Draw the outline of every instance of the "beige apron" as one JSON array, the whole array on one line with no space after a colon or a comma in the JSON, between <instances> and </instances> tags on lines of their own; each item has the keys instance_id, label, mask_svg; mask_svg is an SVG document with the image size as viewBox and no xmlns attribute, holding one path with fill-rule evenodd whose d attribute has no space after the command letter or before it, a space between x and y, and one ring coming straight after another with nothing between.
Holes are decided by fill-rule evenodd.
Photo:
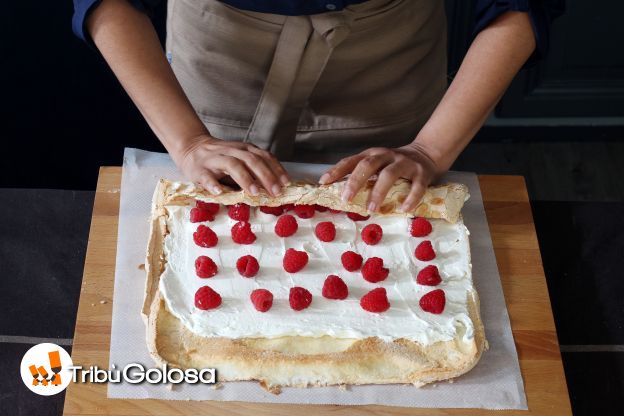
<instances>
[{"instance_id":1,"label":"beige apron","mask_svg":"<svg viewBox=\"0 0 624 416\"><path fill-rule=\"evenodd\" d=\"M437 0L373 0L350 6L343 10L308 16L287 16L239 10L215 0L168 0L167 51L173 70L196 111L213 136L228 140L244 140L273 151L279 158L288 159L305 147L328 150L348 147L356 151L371 146L394 146L408 143L414 138L441 98L446 88L446 24L443 1Z\"/></svg>"}]
</instances>

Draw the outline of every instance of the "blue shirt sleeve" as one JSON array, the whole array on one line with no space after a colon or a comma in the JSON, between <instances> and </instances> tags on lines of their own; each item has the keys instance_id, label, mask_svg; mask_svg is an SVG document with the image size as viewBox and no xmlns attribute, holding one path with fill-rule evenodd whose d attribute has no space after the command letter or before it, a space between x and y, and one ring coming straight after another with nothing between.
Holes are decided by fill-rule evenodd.
<instances>
[{"instance_id":1,"label":"blue shirt sleeve","mask_svg":"<svg viewBox=\"0 0 624 416\"><path fill-rule=\"evenodd\" d=\"M73 0L74 8L74 13L72 17L72 29L75 35L87 43L92 44L90 37L85 28L85 21L91 11L97 7L102 0ZM151 15L154 7L160 2L157 0L128 0L132 5L138 9Z\"/></svg>"},{"instance_id":2,"label":"blue shirt sleeve","mask_svg":"<svg viewBox=\"0 0 624 416\"><path fill-rule=\"evenodd\" d=\"M530 17L536 41L536 49L527 61L525 67L531 66L544 57L547 53L549 44L550 32L550 26L553 20L565 12L565 0L477 0L475 18L476 22L473 34L475 36L499 16L509 11L515 11L528 12Z\"/></svg>"}]
</instances>

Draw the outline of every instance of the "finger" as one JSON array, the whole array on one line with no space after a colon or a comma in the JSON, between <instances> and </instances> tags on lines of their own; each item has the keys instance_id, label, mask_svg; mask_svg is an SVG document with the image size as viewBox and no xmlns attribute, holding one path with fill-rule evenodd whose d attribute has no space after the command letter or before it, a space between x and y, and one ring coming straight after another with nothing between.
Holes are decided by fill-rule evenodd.
<instances>
[{"instance_id":1,"label":"finger","mask_svg":"<svg viewBox=\"0 0 624 416\"><path fill-rule=\"evenodd\" d=\"M216 158L210 167L215 168L227 174L246 192L254 196L258 195L258 188L253 179L244 162L234 157L226 155L221 155L220 157Z\"/></svg>"},{"instance_id":2,"label":"finger","mask_svg":"<svg viewBox=\"0 0 624 416\"><path fill-rule=\"evenodd\" d=\"M290 184L291 180L287 172L275 156L266 150L260 149L254 146L249 146L248 150L253 153L263 158L263 159L272 171L279 179L280 183L284 186Z\"/></svg>"},{"instance_id":3,"label":"finger","mask_svg":"<svg viewBox=\"0 0 624 416\"><path fill-rule=\"evenodd\" d=\"M403 212L409 212L416 208L416 207L421 201L425 193L426 189L426 185L421 181L419 177L415 176L412 180L412 184L408 196L403 203L400 209Z\"/></svg>"},{"instance_id":4,"label":"finger","mask_svg":"<svg viewBox=\"0 0 624 416\"><path fill-rule=\"evenodd\" d=\"M362 187L371 176L379 171L383 167L392 161L393 157L392 153L383 153L374 155L367 156L360 161L353 170L346 184L342 194L342 198L345 202L350 201L353 197Z\"/></svg>"},{"instance_id":5,"label":"finger","mask_svg":"<svg viewBox=\"0 0 624 416\"><path fill-rule=\"evenodd\" d=\"M327 172L323 174L319 180L319 183L325 185L333 182L342 178L346 175L352 172L356 166L366 155L362 153L345 158L344 158L331 168Z\"/></svg>"},{"instance_id":6,"label":"finger","mask_svg":"<svg viewBox=\"0 0 624 416\"><path fill-rule=\"evenodd\" d=\"M281 194L281 186L278 178L273 172L262 157L250 151L236 149L232 149L227 152L230 156L232 156L242 161L246 164L247 169L254 177L258 179L261 185L273 196L277 196Z\"/></svg>"},{"instance_id":7,"label":"finger","mask_svg":"<svg viewBox=\"0 0 624 416\"><path fill-rule=\"evenodd\" d=\"M212 194L217 195L221 194L223 190L221 186L215 176L208 170L204 169L200 175L198 182L201 186Z\"/></svg>"},{"instance_id":8,"label":"finger","mask_svg":"<svg viewBox=\"0 0 624 416\"><path fill-rule=\"evenodd\" d=\"M407 167L403 164L396 162L386 166L380 173L377 180L369 195L368 208L369 212L377 212L382 205L385 198L388 192L398 178L407 173L406 170Z\"/></svg>"}]
</instances>

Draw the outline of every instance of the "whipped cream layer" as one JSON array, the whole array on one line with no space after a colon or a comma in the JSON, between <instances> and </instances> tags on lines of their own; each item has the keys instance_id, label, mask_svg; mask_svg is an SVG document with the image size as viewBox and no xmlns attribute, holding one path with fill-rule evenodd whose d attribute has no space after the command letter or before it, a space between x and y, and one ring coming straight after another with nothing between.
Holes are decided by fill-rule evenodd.
<instances>
[{"instance_id":1,"label":"whipped cream layer","mask_svg":"<svg viewBox=\"0 0 624 416\"><path fill-rule=\"evenodd\" d=\"M433 232L425 238L413 238L409 232L410 219L397 216L372 216L366 221L354 222L343 213L317 212L311 220L296 217L299 227L295 235L285 238L278 237L273 230L278 217L263 213L257 207L251 207L250 224L258 239L251 245L240 245L233 242L230 235L231 226L237 222L227 216L227 207L222 206L214 221L205 223L219 236L219 243L213 248L198 247L193 240L193 234L199 224L189 222L191 206L167 206L167 223L169 231L164 243L164 252L167 263L160 280L159 287L169 311L184 323L189 330L200 336L238 338L273 338L285 336L332 337L354 339L378 337L386 341L402 338L426 344L458 338L468 341L474 336L474 327L467 310L467 296L473 289L467 228L461 221L455 224L432 219ZM381 257L390 272L387 280L377 283L366 282L359 271L349 272L342 267L341 254L349 250L359 252L365 260L371 257ZM390 308L382 313L367 312L360 307L359 299L375 287L386 287ZM222 296L223 302L217 309L203 311L194 306L194 293L203 285L209 285ZM324 281L329 274L339 275L350 289L346 300L328 300L321 295ZM423 311L418 304L421 296L439 287L446 293L446 304L443 314L436 315ZM294 274L287 273L282 266L283 255L288 248L307 251L310 261L303 270ZM289 289L301 285L313 294L312 305L301 311L293 311L289 305ZM259 288L269 289L274 295L273 307L267 312L259 313L249 299L251 291ZM261 271L253 278L242 277L234 267L238 258L251 253L259 262ZM429 264L436 264L443 282L435 287L419 285L416 281L417 272ZM199 255L210 256L218 266L218 274L211 278L196 277L194 263ZM381 242L372 247L361 240L361 229L369 223L380 224L384 233ZM321 221L333 221L337 231L335 240L328 243L317 240L313 228ZM415 247L425 239L431 240L437 256L432 262L421 262L414 257Z\"/></svg>"}]
</instances>

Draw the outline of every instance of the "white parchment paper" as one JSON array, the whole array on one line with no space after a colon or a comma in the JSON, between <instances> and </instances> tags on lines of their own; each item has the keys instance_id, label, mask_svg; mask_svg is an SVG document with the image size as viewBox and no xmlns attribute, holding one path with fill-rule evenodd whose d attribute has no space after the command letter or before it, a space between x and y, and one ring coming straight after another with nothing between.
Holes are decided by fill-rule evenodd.
<instances>
[{"instance_id":1,"label":"white parchment paper","mask_svg":"<svg viewBox=\"0 0 624 416\"><path fill-rule=\"evenodd\" d=\"M371 404L410 407L510 409L528 409L517 356L477 177L474 173L450 172L444 180L464 183L469 187L471 196L463 210L464 221L471 233L470 240L475 285L481 298L481 313L490 347L473 370L451 383L443 382L419 388L410 385L350 386L346 390L333 387L318 387L306 389L284 388L280 395L273 395L260 388L256 382L227 382L215 389L207 385L178 385L171 389L163 385L121 383L108 385L108 397L137 399L150 398L174 400L205 400L292 403L362 405ZM130 363L139 363L149 368L155 366L148 353L145 340L145 329L140 313L144 291L145 273L138 266L143 263L149 231L149 219L152 194L159 178L182 179L168 155L126 148L124 156L114 290L110 361L118 369ZM285 163L284 165L294 177L318 178L327 165Z\"/></svg>"}]
</instances>

